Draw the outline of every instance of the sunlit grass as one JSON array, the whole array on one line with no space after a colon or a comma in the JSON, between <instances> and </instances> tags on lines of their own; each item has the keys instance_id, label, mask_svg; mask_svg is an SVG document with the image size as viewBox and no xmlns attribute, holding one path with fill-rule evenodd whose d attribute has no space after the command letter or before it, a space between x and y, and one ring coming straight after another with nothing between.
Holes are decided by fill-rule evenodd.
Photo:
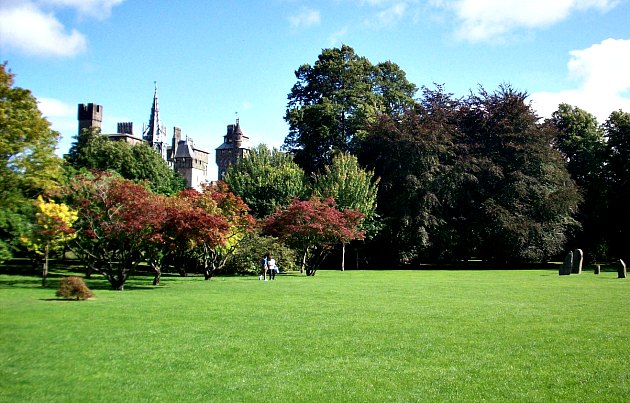
<instances>
[{"instance_id":1,"label":"sunlit grass","mask_svg":"<svg viewBox=\"0 0 630 403\"><path fill-rule=\"evenodd\" d=\"M54 286L42 290L36 277L0 274L0 401L343 401L626 401L630 393L629 349L630 335L630 281L616 279L616 273L558 276L557 271L509 271L320 271L313 279L297 275L280 276L276 282L261 282L255 277L218 277L208 282L198 277L165 277L161 287L150 287L150 278L135 278L123 292L109 291L101 278L87 281L96 297L88 301L55 301Z\"/></svg>"}]
</instances>

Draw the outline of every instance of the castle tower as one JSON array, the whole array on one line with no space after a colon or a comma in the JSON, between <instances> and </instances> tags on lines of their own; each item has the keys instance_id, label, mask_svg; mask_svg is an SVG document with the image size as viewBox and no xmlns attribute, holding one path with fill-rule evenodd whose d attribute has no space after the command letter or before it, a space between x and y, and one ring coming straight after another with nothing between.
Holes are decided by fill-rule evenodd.
<instances>
[{"instance_id":1,"label":"castle tower","mask_svg":"<svg viewBox=\"0 0 630 403\"><path fill-rule=\"evenodd\" d=\"M91 103L86 104L78 104L78 121L79 123L78 130L79 135L83 129L90 129L95 128L101 130L103 111L103 106Z\"/></svg>"},{"instance_id":2,"label":"castle tower","mask_svg":"<svg viewBox=\"0 0 630 403\"><path fill-rule=\"evenodd\" d=\"M148 126L145 127L143 131L143 139L153 148L158 151L164 160L167 160L167 141L166 128L160 125L158 94L157 84L155 81L155 89L153 102Z\"/></svg>"},{"instance_id":3,"label":"castle tower","mask_svg":"<svg viewBox=\"0 0 630 403\"><path fill-rule=\"evenodd\" d=\"M239 119L237 118L236 123L227 126L227 132L224 137L224 141L222 145L216 149L216 162L218 166L218 173L219 179L222 179L225 175L229 166L236 163L239 158L242 158L248 154L250 148L248 143L249 139L243 132L240 126Z\"/></svg>"}]
</instances>

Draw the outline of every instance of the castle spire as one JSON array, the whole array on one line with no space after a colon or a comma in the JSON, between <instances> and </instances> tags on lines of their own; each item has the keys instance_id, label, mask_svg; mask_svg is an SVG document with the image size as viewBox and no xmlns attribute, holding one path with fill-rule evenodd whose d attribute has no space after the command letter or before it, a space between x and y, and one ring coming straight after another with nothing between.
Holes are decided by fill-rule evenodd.
<instances>
[{"instance_id":1,"label":"castle spire","mask_svg":"<svg viewBox=\"0 0 630 403\"><path fill-rule=\"evenodd\" d=\"M154 81L155 88L152 106L148 125L143 132L143 138L148 144L162 155L163 159L167 160L167 156L166 149L167 151L166 132L165 127L160 125L158 94L158 89L157 82Z\"/></svg>"}]
</instances>

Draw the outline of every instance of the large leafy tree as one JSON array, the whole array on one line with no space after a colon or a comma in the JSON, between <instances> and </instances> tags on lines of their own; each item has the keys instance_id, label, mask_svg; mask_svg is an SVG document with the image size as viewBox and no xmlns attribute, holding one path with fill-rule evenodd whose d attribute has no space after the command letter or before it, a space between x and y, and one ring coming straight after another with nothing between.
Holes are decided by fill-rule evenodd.
<instances>
[{"instance_id":1,"label":"large leafy tree","mask_svg":"<svg viewBox=\"0 0 630 403\"><path fill-rule=\"evenodd\" d=\"M185 180L163 160L159 153L145 144L132 145L122 141L111 141L94 129L85 129L75 137L75 141L66 157L68 162L76 169L86 168L90 170L113 171L125 178L136 182L147 181L150 185L152 191L163 194L174 194L185 188Z\"/></svg>"},{"instance_id":2,"label":"large leafy tree","mask_svg":"<svg viewBox=\"0 0 630 403\"><path fill-rule=\"evenodd\" d=\"M359 228L364 231L368 237L375 236L380 227L376 212L376 203L379 179L374 177L374 173L361 168L356 157L346 153L341 153L333 157L332 165L327 165L322 172L317 173L314 177L313 194L319 197L326 198L331 197L335 201L337 208L343 211L348 209L359 211L363 216ZM342 257L341 270L345 269L345 242L342 246Z\"/></svg>"},{"instance_id":3,"label":"large leafy tree","mask_svg":"<svg viewBox=\"0 0 630 403\"><path fill-rule=\"evenodd\" d=\"M274 213L263 222L263 233L278 237L288 245L299 251L303 257L303 266L308 276L314 276L317 270L330 251L333 245L363 238L365 233L358 228L363 215L355 210L349 210L341 211L335 207L335 203L332 198L322 199L314 197L306 201L295 200L286 208Z\"/></svg>"},{"instance_id":4,"label":"large leafy tree","mask_svg":"<svg viewBox=\"0 0 630 403\"><path fill-rule=\"evenodd\" d=\"M373 121L379 113L398 114L412 106L416 87L406 80L405 73L396 64L389 62L373 65L367 58L358 56L350 46L344 45L340 48L324 49L313 66L307 64L301 65L295 73L297 81L288 96L289 101L285 118L290 127L289 135L286 137L283 148L294 154L296 162L308 173L315 172L331 162L333 153L337 151L352 151L355 141L362 138L365 134L369 123Z\"/></svg>"},{"instance_id":5,"label":"large leafy tree","mask_svg":"<svg viewBox=\"0 0 630 403\"><path fill-rule=\"evenodd\" d=\"M385 114L371 126L369 134L361 144L359 158L362 163L375 171L375 175L381 178L378 196L378 212L385 226L370 249L375 252L371 260L382 265L387 260L390 265L392 259L402 263L408 263L426 255L444 230L441 225L440 204L442 200L447 205L454 203L439 193L442 188L441 184L453 163L453 136L457 129L454 116L457 110L458 101L440 87L435 90L424 88L418 106L397 118ZM450 248L442 243L438 249L444 254L450 255ZM444 188L452 188L452 184L444 184Z\"/></svg>"},{"instance_id":6,"label":"large leafy tree","mask_svg":"<svg viewBox=\"0 0 630 403\"><path fill-rule=\"evenodd\" d=\"M576 248L583 248L588 259L601 259L607 248L605 239L606 217L608 209L608 198L606 194L606 181L605 170L607 157L604 131L593 115L579 108L562 103L548 122L559 131L555 141L556 146L564 155L568 171L578 187L582 198L576 218L580 223L582 228L570 244Z\"/></svg>"},{"instance_id":7,"label":"large leafy tree","mask_svg":"<svg viewBox=\"0 0 630 403\"><path fill-rule=\"evenodd\" d=\"M302 198L306 196L307 190L307 183L304 172L293 160L291 156L276 149L270 149L262 144L250 150L245 158L239 159L237 163L229 167L225 177L225 181L236 195L240 196L249 207L252 215L259 219L266 217L275 211L276 207L285 207L289 205L293 198Z\"/></svg>"},{"instance_id":8,"label":"large leafy tree","mask_svg":"<svg viewBox=\"0 0 630 403\"><path fill-rule=\"evenodd\" d=\"M19 243L19 235L25 228L33 214L33 205L29 201L45 190L56 186L62 175L62 160L55 155L55 149L59 136L57 132L52 130L49 123L42 115L37 106L37 102L29 90L14 86L14 77L5 64L0 64L0 261L10 258L14 249Z\"/></svg>"},{"instance_id":9,"label":"large leafy tree","mask_svg":"<svg viewBox=\"0 0 630 403\"><path fill-rule=\"evenodd\" d=\"M455 99L440 88L433 90L424 89L419 105L400 119L381 118L363 142L360 158L365 164L373 164L376 174L381 177L379 197L379 211L386 225L378 239L381 253L398 252L393 256L401 262L410 262L421 258L440 259L467 259L474 257L497 261L516 260L541 260L560 252L567 240L567 234L577 224L573 217L579 198L576 188L567 171L562 154L552 146L557 133L553 127L538 123L538 118L525 100L527 95L506 85L491 93L482 89L464 99Z\"/></svg>"},{"instance_id":10,"label":"large leafy tree","mask_svg":"<svg viewBox=\"0 0 630 403\"><path fill-rule=\"evenodd\" d=\"M623 258L626 263L630 262L630 210L629 206L630 194L630 112L614 111L604 124L607 140L608 157L607 174L609 181L609 187L608 194L610 206L609 217L609 236L611 250L609 255Z\"/></svg>"},{"instance_id":11,"label":"large leafy tree","mask_svg":"<svg viewBox=\"0 0 630 403\"><path fill-rule=\"evenodd\" d=\"M487 259L502 261L509 260L542 260L561 252L567 240L567 233L577 224L573 217L579 201L577 190L567 171L563 155L551 146L557 132L538 122L538 116L526 102L527 94L516 90L508 85L501 85L497 91L490 93L481 88L478 94L472 94L462 105L460 127L461 135L459 141L465 151L465 171L476 184L476 188L469 188L469 211L475 212L472 222L478 242L476 251L478 256Z\"/></svg>"}]
</instances>

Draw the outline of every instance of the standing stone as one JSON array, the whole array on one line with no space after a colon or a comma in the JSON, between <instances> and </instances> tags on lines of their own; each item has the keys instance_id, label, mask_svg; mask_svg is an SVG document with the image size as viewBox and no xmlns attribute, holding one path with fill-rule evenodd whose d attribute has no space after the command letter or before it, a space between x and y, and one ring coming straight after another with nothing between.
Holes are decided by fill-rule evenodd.
<instances>
[{"instance_id":1,"label":"standing stone","mask_svg":"<svg viewBox=\"0 0 630 403\"><path fill-rule=\"evenodd\" d=\"M570 275L572 270L573 262L573 252L570 251L566 256L563 264L560 269L559 275Z\"/></svg>"},{"instance_id":2,"label":"standing stone","mask_svg":"<svg viewBox=\"0 0 630 403\"><path fill-rule=\"evenodd\" d=\"M573 261L571 273L574 274L581 274L582 270L583 260L583 251L580 249L576 249L574 252L573 257Z\"/></svg>"},{"instance_id":3,"label":"standing stone","mask_svg":"<svg viewBox=\"0 0 630 403\"><path fill-rule=\"evenodd\" d=\"M601 266L598 264L595 265L594 274L599 275L601 271Z\"/></svg>"},{"instance_id":4,"label":"standing stone","mask_svg":"<svg viewBox=\"0 0 630 403\"><path fill-rule=\"evenodd\" d=\"M627 271L626 266L623 260L621 258L619 261L620 264L618 268L618 278L626 278L627 276Z\"/></svg>"}]
</instances>

